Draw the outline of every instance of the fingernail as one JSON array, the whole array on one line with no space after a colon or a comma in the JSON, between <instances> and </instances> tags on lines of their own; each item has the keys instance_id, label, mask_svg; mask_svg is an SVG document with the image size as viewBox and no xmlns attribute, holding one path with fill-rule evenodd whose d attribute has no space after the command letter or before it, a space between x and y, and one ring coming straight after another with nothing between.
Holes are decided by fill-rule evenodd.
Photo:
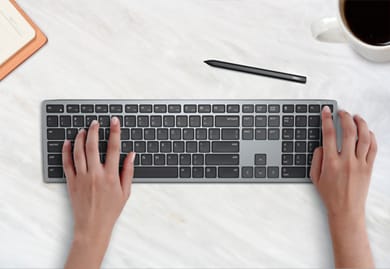
<instances>
[{"instance_id":1,"label":"fingernail","mask_svg":"<svg viewBox=\"0 0 390 269\"><path fill-rule=\"evenodd\" d=\"M118 122L118 118L116 117L112 117L111 122L112 124L116 125Z\"/></svg>"},{"instance_id":2,"label":"fingernail","mask_svg":"<svg viewBox=\"0 0 390 269\"><path fill-rule=\"evenodd\" d=\"M131 157L130 161L132 162L130 163L134 163L134 162L136 155L136 153L134 152L130 153L132 154Z\"/></svg>"},{"instance_id":3,"label":"fingernail","mask_svg":"<svg viewBox=\"0 0 390 269\"><path fill-rule=\"evenodd\" d=\"M91 127L97 125L98 123L98 121L97 120L93 120L90 125Z\"/></svg>"},{"instance_id":4,"label":"fingernail","mask_svg":"<svg viewBox=\"0 0 390 269\"><path fill-rule=\"evenodd\" d=\"M324 106L323 109L324 112L329 113L332 111L330 109L329 106Z\"/></svg>"}]
</instances>

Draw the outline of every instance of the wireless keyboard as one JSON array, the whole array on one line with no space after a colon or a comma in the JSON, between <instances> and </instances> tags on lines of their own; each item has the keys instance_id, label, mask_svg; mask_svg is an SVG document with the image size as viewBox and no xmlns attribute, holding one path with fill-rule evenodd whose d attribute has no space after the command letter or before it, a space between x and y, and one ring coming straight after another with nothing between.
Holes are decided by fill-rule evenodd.
<instances>
[{"instance_id":1,"label":"wireless keyboard","mask_svg":"<svg viewBox=\"0 0 390 269\"><path fill-rule=\"evenodd\" d=\"M42 137L44 178L45 182L66 182L63 171L61 150L65 139L73 141L80 128L87 128L94 119L100 123L99 136L99 150L102 163L104 162L109 134L110 118L117 115L121 125L121 149L120 168L128 152L136 151L134 183L148 182L163 183L199 183L282 182L310 182L309 172L314 149L321 144L321 122L320 113L324 105L328 105L331 109L338 135L337 101L331 100L45 100L42 105Z\"/></svg>"}]
</instances>

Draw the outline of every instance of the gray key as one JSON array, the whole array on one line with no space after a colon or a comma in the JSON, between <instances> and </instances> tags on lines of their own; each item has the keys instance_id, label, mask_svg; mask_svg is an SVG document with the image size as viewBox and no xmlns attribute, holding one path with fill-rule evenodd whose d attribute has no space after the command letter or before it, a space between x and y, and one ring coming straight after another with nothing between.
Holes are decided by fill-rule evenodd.
<instances>
[{"instance_id":1,"label":"gray key","mask_svg":"<svg viewBox=\"0 0 390 269\"><path fill-rule=\"evenodd\" d=\"M267 155L265 154L255 154L255 165L266 165L267 163Z\"/></svg>"},{"instance_id":2,"label":"gray key","mask_svg":"<svg viewBox=\"0 0 390 269\"><path fill-rule=\"evenodd\" d=\"M278 178L279 176L279 167L273 167L271 166L267 168L267 174L269 178Z\"/></svg>"},{"instance_id":3,"label":"gray key","mask_svg":"<svg viewBox=\"0 0 390 269\"><path fill-rule=\"evenodd\" d=\"M206 165L238 165L239 163L239 155L237 154L206 154Z\"/></svg>"},{"instance_id":4,"label":"gray key","mask_svg":"<svg viewBox=\"0 0 390 269\"><path fill-rule=\"evenodd\" d=\"M264 167L255 167L255 178L265 178L266 176L266 168Z\"/></svg>"},{"instance_id":5,"label":"gray key","mask_svg":"<svg viewBox=\"0 0 390 269\"><path fill-rule=\"evenodd\" d=\"M242 178L253 178L253 167L242 167Z\"/></svg>"},{"instance_id":6,"label":"gray key","mask_svg":"<svg viewBox=\"0 0 390 269\"><path fill-rule=\"evenodd\" d=\"M217 141L219 142L212 142L212 151L215 153L236 152L239 152L239 142L231 141L221 142Z\"/></svg>"}]
</instances>

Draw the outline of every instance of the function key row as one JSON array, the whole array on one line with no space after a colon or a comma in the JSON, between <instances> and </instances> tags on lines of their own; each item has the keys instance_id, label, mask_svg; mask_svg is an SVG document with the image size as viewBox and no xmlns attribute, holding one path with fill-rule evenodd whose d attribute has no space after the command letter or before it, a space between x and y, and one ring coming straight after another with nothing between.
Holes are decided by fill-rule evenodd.
<instances>
[{"instance_id":1,"label":"function key row","mask_svg":"<svg viewBox=\"0 0 390 269\"><path fill-rule=\"evenodd\" d=\"M46 106L46 113L65 113L63 112L72 113L124 113L122 112L131 113L182 113L182 104L177 104L168 105L164 104L142 104L138 105L132 104L110 104L112 105L104 104L81 104L55 105L50 104ZM284 113L320 113L322 106L318 105L296 104L297 105L289 104L282 105L282 111L281 109L281 105L275 104L260 104L256 105L252 104L242 104L242 113L280 113L281 111ZM222 104L216 104L212 105L208 104L184 104L183 109L184 113L240 113L240 104L230 104L226 105ZM328 105L332 111L333 113L333 105Z\"/></svg>"}]
</instances>

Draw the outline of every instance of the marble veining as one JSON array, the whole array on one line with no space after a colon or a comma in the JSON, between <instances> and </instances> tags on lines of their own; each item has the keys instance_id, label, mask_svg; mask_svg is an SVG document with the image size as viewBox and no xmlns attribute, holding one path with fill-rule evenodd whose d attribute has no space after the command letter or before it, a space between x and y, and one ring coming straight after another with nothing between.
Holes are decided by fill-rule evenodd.
<instances>
[{"instance_id":1,"label":"marble veining","mask_svg":"<svg viewBox=\"0 0 390 269\"><path fill-rule=\"evenodd\" d=\"M64 98L326 98L338 100L341 107L364 116L376 134L379 142L379 150L367 204L367 225L377 267L390 267L390 182L389 178L390 148L390 115L388 111L390 100L390 64L375 64L362 59L346 45L322 43L313 39L310 29L311 24L322 17L336 14L336 0L296 0L282 1L260 0L172 0L168 1L82 0L35 1L19 0L19 3L48 36L49 42L45 47L0 83L0 268L60 268L65 261L72 234L72 216L65 185L44 184L42 180L40 117L40 104L43 99ZM325 211L313 186L309 184L177 185L138 184L133 186L132 196L116 226L103 266L109 268L152 267L211 267L215 268L252 267L331 267L333 262ZM308 83L304 85L210 68L202 62L210 58L220 59L308 76Z\"/></svg>"}]
</instances>

